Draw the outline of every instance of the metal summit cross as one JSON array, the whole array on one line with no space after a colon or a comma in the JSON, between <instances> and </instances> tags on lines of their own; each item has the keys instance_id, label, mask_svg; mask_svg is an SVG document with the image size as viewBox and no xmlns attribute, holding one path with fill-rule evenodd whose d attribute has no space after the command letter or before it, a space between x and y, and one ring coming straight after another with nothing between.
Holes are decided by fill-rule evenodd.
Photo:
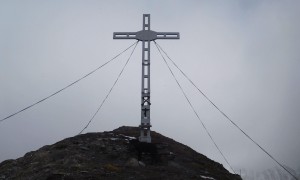
<instances>
[{"instance_id":1,"label":"metal summit cross","mask_svg":"<svg viewBox=\"0 0 300 180\"><path fill-rule=\"evenodd\" d=\"M141 117L140 134L139 141L144 142L151 143L150 128L151 127L150 120L150 104L151 106L150 99L150 42L159 39L179 39L180 37L178 32L157 32L150 30L150 14L143 14L143 30L136 32L113 32L113 39L135 39L142 42L142 76L141 99Z\"/></svg>"}]
</instances>

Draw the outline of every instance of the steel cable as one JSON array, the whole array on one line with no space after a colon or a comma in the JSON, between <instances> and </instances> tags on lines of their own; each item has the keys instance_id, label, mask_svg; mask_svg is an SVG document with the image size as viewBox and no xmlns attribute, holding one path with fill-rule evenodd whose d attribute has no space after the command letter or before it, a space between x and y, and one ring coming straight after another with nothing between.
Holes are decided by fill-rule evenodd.
<instances>
[{"instance_id":1,"label":"steel cable","mask_svg":"<svg viewBox=\"0 0 300 180\"><path fill-rule=\"evenodd\" d=\"M118 54L108 61L87 74L75 81L61 89L40 100L18 111L0 120L0 123L22 112L44 101L52 97L66 89L77 83L83 79L87 77L103 67L114 60L129 49L133 46L139 42L136 42Z\"/></svg>"},{"instance_id":2,"label":"steel cable","mask_svg":"<svg viewBox=\"0 0 300 180\"><path fill-rule=\"evenodd\" d=\"M123 72L128 63L131 58L133 53L135 50L138 43L138 41L137 41L134 48L126 62L119 74L117 78L112 86L106 96L103 100L98 108L91 118L86 125L78 134L81 134L90 124L100 110L107 99L115 86Z\"/></svg>"},{"instance_id":3,"label":"steel cable","mask_svg":"<svg viewBox=\"0 0 300 180\"><path fill-rule=\"evenodd\" d=\"M165 58L162 54L159 48L155 42L155 44L160 54L168 68L176 82L179 87L181 91L185 97L190 106L200 122L213 143L221 155L224 159L225 161L234 173L235 173L234 169L232 167L225 156L224 155L218 146L215 141L206 127L204 123L200 118L198 114L190 101L182 87L174 74L170 67Z\"/></svg>"},{"instance_id":4,"label":"steel cable","mask_svg":"<svg viewBox=\"0 0 300 180\"><path fill-rule=\"evenodd\" d=\"M202 92L188 76L180 69L177 65L168 55L161 47L158 43L155 42L155 43L157 46L166 56L172 63L183 75L205 98L225 117L228 120L237 128L250 140L257 146L265 153L274 161L288 173L294 178L297 180L299 179L294 175L286 168L277 160L268 152L260 145L254 140L243 130L232 120L214 103L210 100L211 99Z\"/></svg>"}]
</instances>

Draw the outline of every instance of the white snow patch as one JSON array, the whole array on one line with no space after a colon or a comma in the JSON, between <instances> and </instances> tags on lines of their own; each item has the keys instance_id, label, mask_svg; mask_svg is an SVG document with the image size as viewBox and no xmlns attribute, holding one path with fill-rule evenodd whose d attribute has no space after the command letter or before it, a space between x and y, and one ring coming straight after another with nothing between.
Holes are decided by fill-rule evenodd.
<instances>
[{"instance_id":1,"label":"white snow patch","mask_svg":"<svg viewBox=\"0 0 300 180\"><path fill-rule=\"evenodd\" d=\"M200 177L206 179L215 180L215 179L211 177L205 176L200 175Z\"/></svg>"},{"instance_id":2,"label":"white snow patch","mask_svg":"<svg viewBox=\"0 0 300 180\"><path fill-rule=\"evenodd\" d=\"M123 137L133 140L131 139L136 139L136 137L126 136Z\"/></svg>"},{"instance_id":3,"label":"white snow patch","mask_svg":"<svg viewBox=\"0 0 300 180\"><path fill-rule=\"evenodd\" d=\"M128 139L133 140L131 139L136 139L136 137L127 136L122 134L119 135L121 136Z\"/></svg>"},{"instance_id":4,"label":"white snow patch","mask_svg":"<svg viewBox=\"0 0 300 180\"><path fill-rule=\"evenodd\" d=\"M114 141L119 140L119 138L110 138L110 140Z\"/></svg>"}]
</instances>

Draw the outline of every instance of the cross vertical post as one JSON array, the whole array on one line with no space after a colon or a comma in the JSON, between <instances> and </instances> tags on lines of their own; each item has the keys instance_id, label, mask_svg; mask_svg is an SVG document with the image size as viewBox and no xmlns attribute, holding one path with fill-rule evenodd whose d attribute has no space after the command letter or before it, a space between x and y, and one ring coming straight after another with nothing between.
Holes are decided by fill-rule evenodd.
<instances>
[{"instance_id":1,"label":"cross vertical post","mask_svg":"<svg viewBox=\"0 0 300 180\"><path fill-rule=\"evenodd\" d=\"M150 42L159 39L179 39L180 37L179 32L157 32L150 30L150 14L143 14L143 30L136 32L113 32L113 39L135 39L142 42L142 75L141 98L141 115L140 134L139 141L144 142L151 143L150 126L151 128L150 117L150 107L151 103L150 98Z\"/></svg>"}]
</instances>

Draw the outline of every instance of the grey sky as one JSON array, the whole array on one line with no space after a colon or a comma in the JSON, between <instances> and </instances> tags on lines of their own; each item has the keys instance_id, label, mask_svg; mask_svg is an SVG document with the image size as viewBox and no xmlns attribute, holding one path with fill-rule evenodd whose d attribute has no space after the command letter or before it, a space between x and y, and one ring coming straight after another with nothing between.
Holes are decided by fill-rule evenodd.
<instances>
[{"instance_id":1,"label":"grey sky","mask_svg":"<svg viewBox=\"0 0 300 180\"><path fill-rule=\"evenodd\" d=\"M1 0L0 5L0 115L1 119L65 86L108 60L134 42L129 40L112 40L112 33L116 31L139 31L142 27L142 14L151 13L151 29L158 31L177 31L181 33L181 40L162 40L158 42L171 57L212 100L252 137L256 140L281 162L293 168L300 168L300 120L300 71L300 33L300 2L295 0L285 1L192 1L157 1L136 0L128 1L114 0L106 1L33 1L21 1ZM27 152L76 134L81 130L95 111L106 94L130 53L128 52L115 61L83 81L41 104L0 124L0 161L10 158L17 158ZM154 45L152 43L151 70L152 95L151 119L154 130L185 144L214 160L218 161L228 168L191 110L161 59ZM187 91L200 116L234 168L266 168L276 166L273 162L225 119L181 77L179 79ZM139 45L123 75L104 106L87 130L89 132L111 130L122 125L138 126L140 122L140 93L141 49Z\"/></svg>"}]
</instances>

